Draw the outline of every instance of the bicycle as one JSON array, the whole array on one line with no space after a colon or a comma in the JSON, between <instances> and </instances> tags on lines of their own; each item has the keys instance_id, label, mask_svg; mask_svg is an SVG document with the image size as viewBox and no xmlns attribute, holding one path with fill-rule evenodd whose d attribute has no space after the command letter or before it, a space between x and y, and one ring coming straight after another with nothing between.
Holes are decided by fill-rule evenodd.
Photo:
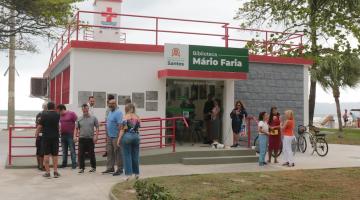
<instances>
[{"instance_id":1,"label":"bicycle","mask_svg":"<svg viewBox=\"0 0 360 200\"><path fill-rule=\"evenodd\" d=\"M315 151L319 156L323 157L327 155L328 151L328 144L325 137L327 135L325 134L320 133L320 129L314 126L309 125L309 130L308 132L306 127L302 125L298 126L299 141L301 140L301 144L297 146L299 147L297 148L301 151L299 152L305 153L307 149L307 143L306 139L305 134L308 134L309 136L310 143L313 149L312 153L313 155Z\"/></svg>"}]
</instances>

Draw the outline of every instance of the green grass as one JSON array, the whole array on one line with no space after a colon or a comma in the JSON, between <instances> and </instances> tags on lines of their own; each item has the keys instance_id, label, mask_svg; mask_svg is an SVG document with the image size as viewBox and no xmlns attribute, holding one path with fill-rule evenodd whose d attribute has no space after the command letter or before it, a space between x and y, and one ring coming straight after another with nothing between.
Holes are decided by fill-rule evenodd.
<instances>
[{"instance_id":1,"label":"green grass","mask_svg":"<svg viewBox=\"0 0 360 200\"><path fill-rule=\"evenodd\" d=\"M360 145L360 129L355 129L348 128L344 129L344 138L338 138L337 132L338 134L338 129L320 129L323 131L331 132L334 134L328 134L326 137L327 142L331 144L343 144L356 145Z\"/></svg>"},{"instance_id":2,"label":"green grass","mask_svg":"<svg viewBox=\"0 0 360 200\"><path fill-rule=\"evenodd\" d=\"M159 185L164 186L174 195L176 199L191 199L195 200L202 199L211 200L224 199L265 200L285 200L289 199L298 200L302 199L306 200L310 199L314 200L359 199L360 193L359 189L360 181L360 168L342 168L340 169L303 170L255 173L239 173L217 174L196 175L164 177L151 178L147 181L156 183ZM120 199L136 199L132 186L134 182L118 183L113 190L114 194Z\"/></svg>"}]
</instances>

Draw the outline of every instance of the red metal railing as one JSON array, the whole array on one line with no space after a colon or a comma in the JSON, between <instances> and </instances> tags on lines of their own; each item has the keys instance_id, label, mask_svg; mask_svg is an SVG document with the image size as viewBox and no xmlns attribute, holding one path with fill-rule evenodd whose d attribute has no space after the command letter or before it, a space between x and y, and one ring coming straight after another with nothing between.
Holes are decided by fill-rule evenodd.
<instances>
[{"instance_id":1,"label":"red metal railing","mask_svg":"<svg viewBox=\"0 0 360 200\"><path fill-rule=\"evenodd\" d=\"M174 117L172 118L147 118L141 119L141 123L140 134L141 142L140 144L142 149L157 148L163 148L171 146L174 153L176 149L175 135L176 127L176 121L180 120L184 122L185 126L189 127L184 117ZM12 166L13 158L22 157L35 157L35 141L36 137L34 136L35 130L35 126L10 126L9 129L8 154L8 164ZM102 153L106 152L106 144L107 138L105 128L105 123L101 123L99 133L98 140L95 146L95 153ZM31 130L34 132L21 132L21 135L15 131L20 129L27 130ZM13 140L19 140L26 141L26 143L22 142L19 144L14 145L15 141ZM170 138L172 142L167 143L166 139ZM62 151L60 149L59 154L61 157ZM19 149L23 149L23 151L14 151ZM76 143L76 152L78 148ZM60 143L60 147L61 149L61 141ZM27 133L27 135L23 134Z\"/></svg>"},{"instance_id":2,"label":"red metal railing","mask_svg":"<svg viewBox=\"0 0 360 200\"><path fill-rule=\"evenodd\" d=\"M136 34L140 32L153 32L154 41L149 44L160 45L170 41L166 37L160 37L165 34L180 34L182 38L189 36L198 36L205 37L218 38L224 42L216 43L216 46L220 45L226 47L234 46L235 47L249 47L249 44L256 45L265 50L257 53L268 56L278 56L285 49L287 51L296 51L301 55L303 48L303 34L272 31L256 29L249 29L229 26L230 23L209 21L183 19L136 15L111 13L114 16L121 17L121 26L104 26L84 22L90 18L88 15L101 15L110 13L88 11L78 11L75 16L72 23L68 26L66 31L61 35L59 40L56 44L51 53L49 67L53 62L70 43L72 40L88 40L94 38L87 35L85 30L82 39L80 34L82 29L87 30L96 28L117 29L126 37L131 35L131 33L124 33L128 31L136 31ZM135 23L129 23L126 25L126 19L130 20L135 19L139 22L146 20L151 20L146 23L152 24L148 29L144 22L139 25ZM206 45L215 45L214 40L206 40ZM132 43L132 41L125 41L125 43ZM256 36L252 36L255 32ZM163 25L168 23L168 26ZM185 30L190 29L189 32ZM137 36L136 42L139 38ZM146 38L152 38L147 36ZM160 39L163 39L162 43Z\"/></svg>"}]
</instances>

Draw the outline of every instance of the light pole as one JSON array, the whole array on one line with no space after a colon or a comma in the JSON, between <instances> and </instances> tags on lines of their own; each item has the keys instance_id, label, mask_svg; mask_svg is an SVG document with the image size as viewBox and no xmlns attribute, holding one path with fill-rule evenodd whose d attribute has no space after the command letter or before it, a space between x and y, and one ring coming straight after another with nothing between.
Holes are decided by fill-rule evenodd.
<instances>
[{"instance_id":1,"label":"light pole","mask_svg":"<svg viewBox=\"0 0 360 200\"><path fill-rule=\"evenodd\" d=\"M16 41L16 37L15 33L10 37L9 56L9 73L8 94L8 117L7 121L8 129L10 125L15 125L15 55ZM15 11L11 9L10 28L10 32L13 33L15 29L15 25L16 21L15 16Z\"/></svg>"}]
</instances>

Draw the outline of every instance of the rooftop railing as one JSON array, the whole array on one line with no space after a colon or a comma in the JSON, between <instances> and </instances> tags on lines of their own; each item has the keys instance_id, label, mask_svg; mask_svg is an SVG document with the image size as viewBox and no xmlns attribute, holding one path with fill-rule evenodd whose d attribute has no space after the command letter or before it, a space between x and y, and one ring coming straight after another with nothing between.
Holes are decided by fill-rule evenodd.
<instances>
[{"instance_id":1,"label":"rooftop railing","mask_svg":"<svg viewBox=\"0 0 360 200\"><path fill-rule=\"evenodd\" d=\"M224 22L207 21L184 19L159 17L138 15L85 11L78 11L73 20L62 35L51 52L49 66L53 63L58 56L68 47L71 41L96 41L93 35L94 29L109 29L120 30L118 43L139 44L164 45L166 43L173 43L196 44L210 46L218 46L229 47L248 48L250 54L270 56L292 55L293 56L301 55L303 48L303 34L255 29L250 29L232 26L228 23ZM107 26L95 24L92 22L95 16L103 15L110 15L120 17L120 26Z\"/></svg>"}]
</instances>

